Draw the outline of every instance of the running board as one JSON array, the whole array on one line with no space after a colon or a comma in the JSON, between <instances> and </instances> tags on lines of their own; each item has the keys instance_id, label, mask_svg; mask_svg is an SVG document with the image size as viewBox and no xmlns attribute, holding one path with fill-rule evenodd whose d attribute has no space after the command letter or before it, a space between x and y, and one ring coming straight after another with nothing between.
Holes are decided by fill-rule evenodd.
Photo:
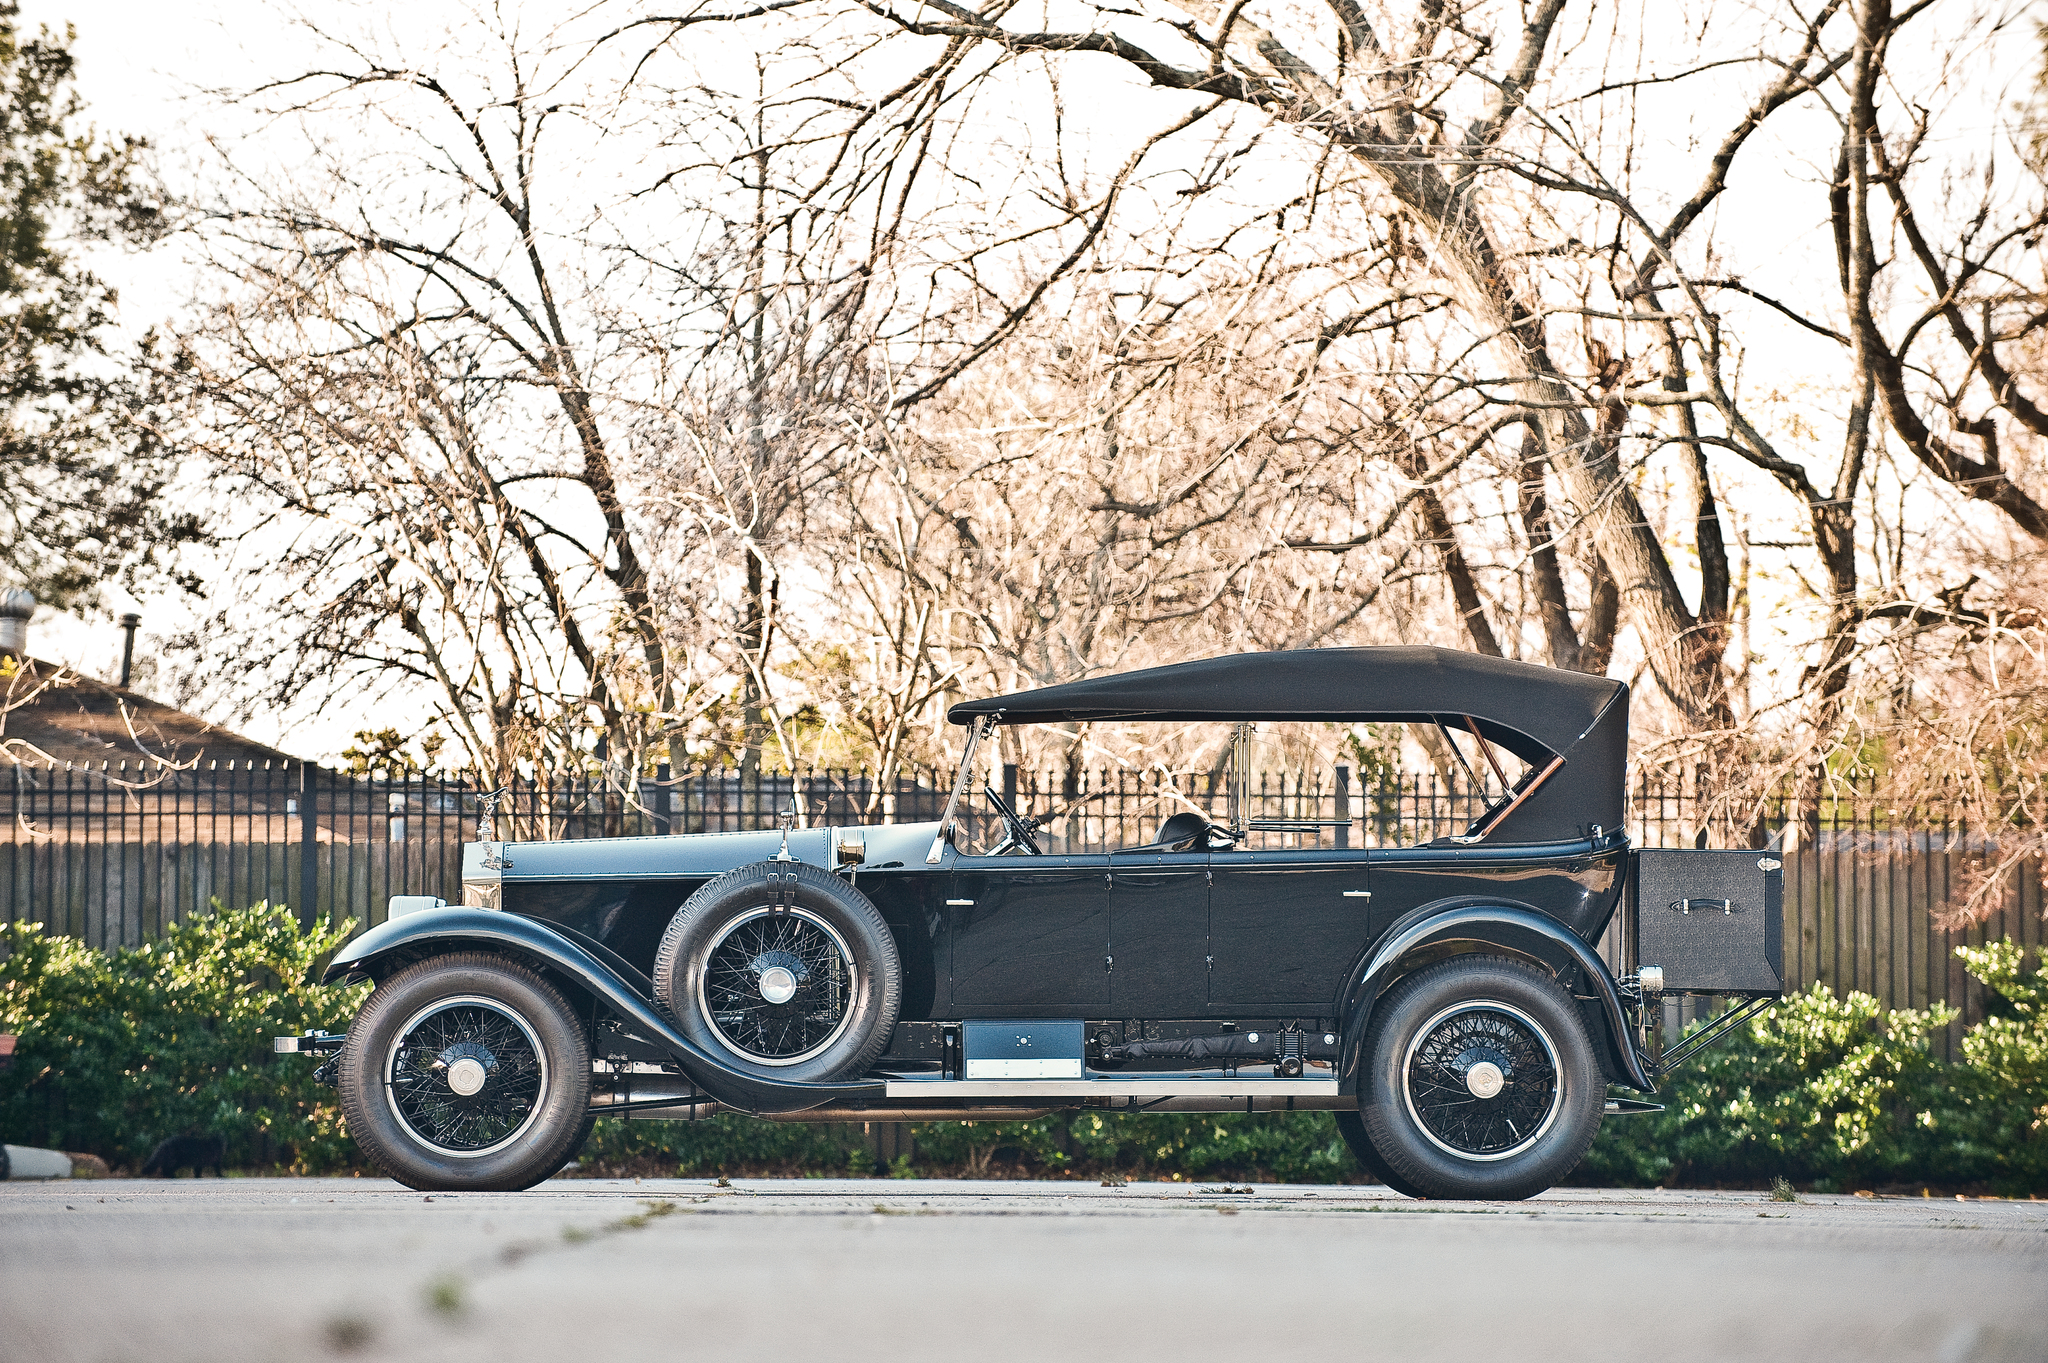
<instances>
[{"instance_id":1,"label":"running board","mask_svg":"<svg viewBox=\"0 0 2048 1363\"><path fill-rule=\"evenodd\" d=\"M885 1082L885 1096L890 1100L941 1101L1003 1099L1158 1099L1195 1097L1225 1099L1293 1097L1307 1099L1340 1097L1336 1078L1227 1078L1207 1079L1171 1078L1149 1079L1097 1078L1093 1079L971 1080L931 1079L890 1079Z\"/></svg>"}]
</instances>

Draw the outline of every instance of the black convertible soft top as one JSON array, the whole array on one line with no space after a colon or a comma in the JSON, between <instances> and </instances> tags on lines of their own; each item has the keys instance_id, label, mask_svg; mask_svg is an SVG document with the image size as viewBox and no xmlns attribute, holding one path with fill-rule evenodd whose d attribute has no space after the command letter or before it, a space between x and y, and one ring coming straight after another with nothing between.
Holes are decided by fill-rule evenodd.
<instances>
[{"instance_id":1,"label":"black convertible soft top","mask_svg":"<svg viewBox=\"0 0 2048 1363\"><path fill-rule=\"evenodd\" d=\"M947 715L957 725L991 714L1002 724L1143 720L1173 722L1218 721L1396 722L1433 723L1475 732L1541 770L1560 757L1565 764L1491 830L1487 842L1560 840L1585 837L1593 824L1612 830L1622 825L1627 749L1627 686L1613 679L1433 647L1397 646L1246 653L1098 677L1037 690L956 704Z\"/></svg>"}]
</instances>

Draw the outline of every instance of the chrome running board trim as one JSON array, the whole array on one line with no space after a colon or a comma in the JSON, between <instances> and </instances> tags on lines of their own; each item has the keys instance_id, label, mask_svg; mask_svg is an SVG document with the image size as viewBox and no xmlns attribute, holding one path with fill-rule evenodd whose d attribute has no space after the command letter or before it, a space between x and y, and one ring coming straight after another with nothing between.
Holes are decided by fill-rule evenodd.
<instances>
[{"instance_id":1,"label":"chrome running board trim","mask_svg":"<svg viewBox=\"0 0 2048 1363\"><path fill-rule=\"evenodd\" d=\"M1160 1098L1337 1097L1340 1088L1336 1078L1299 1078L1139 1079L1101 1078L1073 1080L1001 1080L891 1079L884 1081L887 1099L918 1099L928 1101L1004 1098Z\"/></svg>"}]
</instances>

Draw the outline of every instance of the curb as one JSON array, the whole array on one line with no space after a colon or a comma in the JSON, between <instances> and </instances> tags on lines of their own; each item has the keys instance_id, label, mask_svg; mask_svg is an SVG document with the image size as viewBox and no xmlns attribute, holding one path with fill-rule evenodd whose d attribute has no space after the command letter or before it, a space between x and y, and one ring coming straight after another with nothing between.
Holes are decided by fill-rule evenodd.
<instances>
[{"instance_id":1,"label":"curb","mask_svg":"<svg viewBox=\"0 0 2048 1363\"><path fill-rule=\"evenodd\" d=\"M72 1164L70 1158L62 1152L31 1147L0 1145L0 1180L43 1180L69 1178L72 1174Z\"/></svg>"}]
</instances>

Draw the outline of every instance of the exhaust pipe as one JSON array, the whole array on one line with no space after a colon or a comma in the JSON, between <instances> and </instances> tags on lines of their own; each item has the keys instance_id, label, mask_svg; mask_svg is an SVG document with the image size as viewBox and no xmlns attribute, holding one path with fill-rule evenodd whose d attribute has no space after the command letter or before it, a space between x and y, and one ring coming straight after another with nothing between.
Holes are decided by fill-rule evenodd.
<instances>
[{"instance_id":1,"label":"exhaust pipe","mask_svg":"<svg viewBox=\"0 0 2048 1363\"><path fill-rule=\"evenodd\" d=\"M635 1074L604 1075L617 1085L611 1089L593 1088L586 1111L601 1116L620 1116L630 1119L699 1120L730 1109L699 1092L685 1080L666 1075L642 1083L643 1076Z\"/></svg>"},{"instance_id":2,"label":"exhaust pipe","mask_svg":"<svg viewBox=\"0 0 2048 1363\"><path fill-rule=\"evenodd\" d=\"M706 1096L683 1079L670 1075L621 1074L604 1076L614 1081L614 1088L593 1090L587 1111L600 1116L618 1116L634 1120L702 1120L734 1109ZM1037 1119L1054 1110L1050 1106L977 1105L864 1108L826 1107L807 1111L757 1114L770 1121L806 1123L855 1122L912 1122L958 1120L1013 1121Z\"/></svg>"},{"instance_id":3,"label":"exhaust pipe","mask_svg":"<svg viewBox=\"0 0 2048 1363\"><path fill-rule=\"evenodd\" d=\"M593 1103L590 1110L598 1115L610 1115L623 1117L629 1120L701 1120L730 1111L737 1111L713 1100L704 1099L667 1106L639 1106L645 1100L635 1099L635 1106L615 1105L607 1107Z\"/></svg>"}]
</instances>

